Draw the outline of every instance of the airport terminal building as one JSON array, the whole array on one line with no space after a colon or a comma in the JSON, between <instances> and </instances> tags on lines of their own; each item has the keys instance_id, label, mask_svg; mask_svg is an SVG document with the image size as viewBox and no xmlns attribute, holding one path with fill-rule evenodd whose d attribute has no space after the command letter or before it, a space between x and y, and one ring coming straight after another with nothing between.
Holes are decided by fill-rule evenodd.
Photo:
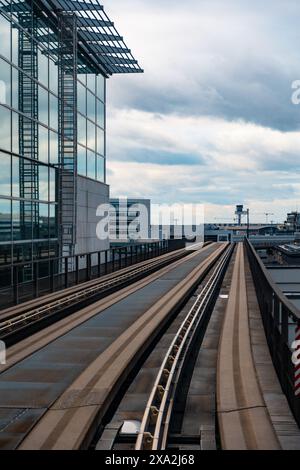
<instances>
[{"instance_id":1,"label":"airport terminal building","mask_svg":"<svg viewBox=\"0 0 300 470\"><path fill-rule=\"evenodd\" d=\"M101 241L96 238L96 208L101 203L109 201L109 188L106 183L106 137L105 133L106 93L106 79L115 73L138 73L142 71L98 0L87 1L81 0L0 0L0 265L7 266L7 276L14 264L36 259L90 252L108 248L108 242Z\"/></svg>"}]
</instances>

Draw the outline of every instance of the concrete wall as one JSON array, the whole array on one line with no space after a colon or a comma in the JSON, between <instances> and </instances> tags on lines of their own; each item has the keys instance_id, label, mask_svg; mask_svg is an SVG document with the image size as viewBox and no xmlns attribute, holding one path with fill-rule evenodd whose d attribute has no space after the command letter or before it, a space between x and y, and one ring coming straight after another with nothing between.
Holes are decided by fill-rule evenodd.
<instances>
[{"instance_id":1,"label":"concrete wall","mask_svg":"<svg viewBox=\"0 0 300 470\"><path fill-rule=\"evenodd\" d=\"M99 240L96 236L96 226L100 219L96 215L96 211L98 206L103 203L109 203L109 186L105 184L80 176L78 176L77 185L77 241L75 249L75 254L90 252L109 249L109 240Z\"/></svg>"}]
</instances>

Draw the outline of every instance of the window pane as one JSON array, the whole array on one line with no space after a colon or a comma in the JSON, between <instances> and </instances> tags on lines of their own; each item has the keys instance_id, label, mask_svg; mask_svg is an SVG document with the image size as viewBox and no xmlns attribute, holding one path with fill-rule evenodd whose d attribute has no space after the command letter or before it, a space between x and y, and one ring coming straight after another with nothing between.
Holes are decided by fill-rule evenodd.
<instances>
[{"instance_id":1,"label":"window pane","mask_svg":"<svg viewBox=\"0 0 300 470\"><path fill-rule=\"evenodd\" d=\"M78 109L82 114L86 115L86 89L82 84L78 82L78 89L77 93L78 99Z\"/></svg>"},{"instance_id":2,"label":"window pane","mask_svg":"<svg viewBox=\"0 0 300 470\"><path fill-rule=\"evenodd\" d=\"M0 124L1 122L0 129L0 147L6 150L11 150L11 136L10 115L10 110L0 105Z\"/></svg>"},{"instance_id":3,"label":"window pane","mask_svg":"<svg viewBox=\"0 0 300 470\"><path fill-rule=\"evenodd\" d=\"M11 224L11 202L10 200L0 199L0 241L10 241L12 236L11 229L12 231Z\"/></svg>"},{"instance_id":4,"label":"window pane","mask_svg":"<svg viewBox=\"0 0 300 470\"><path fill-rule=\"evenodd\" d=\"M54 95L50 94L49 97L50 101L50 127L56 130L58 130L58 100Z\"/></svg>"},{"instance_id":5,"label":"window pane","mask_svg":"<svg viewBox=\"0 0 300 470\"><path fill-rule=\"evenodd\" d=\"M97 125L103 128L104 128L104 104L100 101L97 98Z\"/></svg>"},{"instance_id":6,"label":"window pane","mask_svg":"<svg viewBox=\"0 0 300 470\"><path fill-rule=\"evenodd\" d=\"M87 86L94 94L95 92L95 75L93 74L87 74Z\"/></svg>"},{"instance_id":7,"label":"window pane","mask_svg":"<svg viewBox=\"0 0 300 470\"><path fill-rule=\"evenodd\" d=\"M97 153L100 153L101 155L105 155L104 150L104 132L101 128L97 127Z\"/></svg>"},{"instance_id":8,"label":"window pane","mask_svg":"<svg viewBox=\"0 0 300 470\"><path fill-rule=\"evenodd\" d=\"M95 96L93 95L88 91L87 94L87 117L93 121L95 121L95 107L96 105L95 100Z\"/></svg>"},{"instance_id":9,"label":"window pane","mask_svg":"<svg viewBox=\"0 0 300 470\"><path fill-rule=\"evenodd\" d=\"M52 60L49 60L49 86L52 92L53 91L57 96L58 92L58 71L57 67Z\"/></svg>"},{"instance_id":10,"label":"window pane","mask_svg":"<svg viewBox=\"0 0 300 470\"><path fill-rule=\"evenodd\" d=\"M44 85L48 88L48 58L44 55L46 54L42 54L41 50L38 50L38 69L39 71L38 80Z\"/></svg>"},{"instance_id":11,"label":"window pane","mask_svg":"<svg viewBox=\"0 0 300 470\"><path fill-rule=\"evenodd\" d=\"M51 202L55 202L56 198L56 170L53 168L49 168L49 199Z\"/></svg>"},{"instance_id":12,"label":"window pane","mask_svg":"<svg viewBox=\"0 0 300 470\"><path fill-rule=\"evenodd\" d=\"M19 81L19 71L13 67L11 68L12 78L12 107L16 109L17 111L19 108L19 95L18 97L19 91L18 85Z\"/></svg>"},{"instance_id":13,"label":"window pane","mask_svg":"<svg viewBox=\"0 0 300 470\"><path fill-rule=\"evenodd\" d=\"M86 171L87 173L86 166L86 148L84 148L78 145L77 165L78 167L77 169L79 175L86 176Z\"/></svg>"},{"instance_id":14,"label":"window pane","mask_svg":"<svg viewBox=\"0 0 300 470\"><path fill-rule=\"evenodd\" d=\"M104 182L104 158L97 156L96 159L97 157L96 163L97 161L97 174L96 176L98 181L103 182Z\"/></svg>"},{"instance_id":15,"label":"window pane","mask_svg":"<svg viewBox=\"0 0 300 470\"><path fill-rule=\"evenodd\" d=\"M50 131L50 163L54 164L58 163L58 134L54 133L55 132Z\"/></svg>"},{"instance_id":16,"label":"window pane","mask_svg":"<svg viewBox=\"0 0 300 470\"><path fill-rule=\"evenodd\" d=\"M95 126L92 122L88 121L87 122L87 147L94 150L95 148Z\"/></svg>"},{"instance_id":17,"label":"window pane","mask_svg":"<svg viewBox=\"0 0 300 470\"><path fill-rule=\"evenodd\" d=\"M12 215L13 229L13 240L20 240L21 238L21 231L20 212L20 205L21 205L20 201L13 201L12 203L13 211Z\"/></svg>"},{"instance_id":18,"label":"window pane","mask_svg":"<svg viewBox=\"0 0 300 470\"><path fill-rule=\"evenodd\" d=\"M44 162L47 163L48 163L48 129L40 125L39 126L39 160Z\"/></svg>"},{"instance_id":19,"label":"window pane","mask_svg":"<svg viewBox=\"0 0 300 470\"><path fill-rule=\"evenodd\" d=\"M39 121L47 125L48 125L48 104L49 98L48 93L45 89L40 86L38 87L39 103Z\"/></svg>"},{"instance_id":20,"label":"window pane","mask_svg":"<svg viewBox=\"0 0 300 470\"><path fill-rule=\"evenodd\" d=\"M0 103L10 105L10 99L11 79L11 66L4 60L0 58Z\"/></svg>"},{"instance_id":21,"label":"window pane","mask_svg":"<svg viewBox=\"0 0 300 470\"><path fill-rule=\"evenodd\" d=\"M0 194L3 195L7 196L11 196L11 160L10 155L0 152Z\"/></svg>"},{"instance_id":22,"label":"window pane","mask_svg":"<svg viewBox=\"0 0 300 470\"><path fill-rule=\"evenodd\" d=\"M48 208L48 204L44 204L40 203L39 206L39 238L41 239L48 238L49 236L49 227Z\"/></svg>"},{"instance_id":23,"label":"window pane","mask_svg":"<svg viewBox=\"0 0 300 470\"><path fill-rule=\"evenodd\" d=\"M20 188L19 184L20 176L20 159L17 157L12 157L12 196L15 197L20 197Z\"/></svg>"},{"instance_id":24,"label":"window pane","mask_svg":"<svg viewBox=\"0 0 300 470\"><path fill-rule=\"evenodd\" d=\"M85 146L86 146L86 119L80 115L78 115L78 142Z\"/></svg>"},{"instance_id":25,"label":"window pane","mask_svg":"<svg viewBox=\"0 0 300 470\"><path fill-rule=\"evenodd\" d=\"M93 152L89 151L87 153L87 176L90 178L95 179L96 175L95 159L95 155Z\"/></svg>"},{"instance_id":26,"label":"window pane","mask_svg":"<svg viewBox=\"0 0 300 470\"><path fill-rule=\"evenodd\" d=\"M105 78L101 75L99 74L97 77L97 97L103 101L104 103L105 91Z\"/></svg>"},{"instance_id":27,"label":"window pane","mask_svg":"<svg viewBox=\"0 0 300 470\"><path fill-rule=\"evenodd\" d=\"M10 46L11 42L10 35L10 24L8 20L6 20L0 13L0 54L1 54L6 57L10 60Z\"/></svg>"},{"instance_id":28,"label":"window pane","mask_svg":"<svg viewBox=\"0 0 300 470\"><path fill-rule=\"evenodd\" d=\"M13 112L12 113L12 133L13 137L12 142L12 151L16 153L19 153L19 116L17 113Z\"/></svg>"},{"instance_id":29,"label":"window pane","mask_svg":"<svg viewBox=\"0 0 300 470\"><path fill-rule=\"evenodd\" d=\"M49 234L50 238L57 238L58 235L57 230L56 216L57 212L57 206L52 204L50 204L49 207Z\"/></svg>"},{"instance_id":30,"label":"window pane","mask_svg":"<svg viewBox=\"0 0 300 470\"><path fill-rule=\"evenodd\" d=\"M39 199L41 200L48 201L48 168L47 166L39 165Z\"/></svg>"}]
</instances>

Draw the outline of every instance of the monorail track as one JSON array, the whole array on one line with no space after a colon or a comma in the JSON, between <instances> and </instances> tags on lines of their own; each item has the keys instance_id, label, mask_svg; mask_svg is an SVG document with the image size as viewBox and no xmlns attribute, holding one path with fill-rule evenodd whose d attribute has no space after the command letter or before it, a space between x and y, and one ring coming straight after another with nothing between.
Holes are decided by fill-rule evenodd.
<instances>
[{"instance_id":1,"label":"monorail track","mask_svg":"<svg viewBox=\"0 0 300 470\"><path fill-rule=\"evenodd\" d=\"M226 248L225 244L220 246L212 245L190 254L142 280L138 281L60 321L9 349L8 363L0 376L0 418L7 423L4 430L0 433L0 448L49 449L65 449L86 448L90 443L104 416L138 362L147 351L155 346L156 337L174 316L177 310ZM120 315L125 307L127 314ZM62 356L57 355L62 350ZM110 324L109 329L104 326Z\"/></svg>"},{"instance_id":2,"label":"monorail track","mask_svg":"<svg viewBox=\"0 0 300 470\"><path fill-rule=\"evenodd\" d=\"M174 252L164 254L154 259L144 261L116 272L88 282L48 295L2 311L0 313L0 339L5 341L6 345L10 346L57 320L78 310L102 298L119 289L147 276L163 267L183 258L190 252L185 249L181 249Z\"/></svg>"},{"instance_id":3,"label":"monorail track","mask_svg":"<svg viewBox=\"0 0 300 470\"><path fill-rule=\"evenodd\" d=\"M167 446L170 425L177 394L181 391L183 371L194 347L199 347L199 342L195 346L195 341L200 328L204 328L211 303L216 294L220 280L224 274L228 262L232 253L232 246L223 255L218 262L207 282L180 326L163 360L149 398L142 421L135 448L137 450L165 450Z\"/></svg>"},{"instance_id":4,"label":"monorail track","mask_svg":"<svg viewBox=\"0 0 300 470\"><path fill-rule=\"evenodd\" d=\"M0 449L119 449L152 450L202 448L243 449L278 449L288 447L284 434L278 430L272 408L265 400L266 394L258 369L257 358L253 356L257 334L251 322L257 305L251 276L242 244L235 246L223 243L211 245L188 255L82 309L9 348L7 365L0 368ZM199 406L192 415L198 426L188 426L192 411L184 424L186 405L199 385L201 389L196 395ZM285 410L293 436L293 447L299 435L293 426L293 419ZM131 436L125 434L131 419L137 427ZM260 349L264 339L260 336ZM196 429L194 436L190 429Z\"/></svg>"}]
</instances>

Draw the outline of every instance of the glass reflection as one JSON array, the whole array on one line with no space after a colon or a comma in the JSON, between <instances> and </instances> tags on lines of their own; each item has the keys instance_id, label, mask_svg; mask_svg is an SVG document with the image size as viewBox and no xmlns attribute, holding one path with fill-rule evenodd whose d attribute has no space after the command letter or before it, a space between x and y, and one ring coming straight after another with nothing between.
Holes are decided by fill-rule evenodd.
<instances>
[{"instance_id":1,"label":"glass reflection","mask_svg":"<svg viewBox=\"0 0 300 470\"><path fill-rule=\"evenodd\" d=\"M101 182L105 182L104 169L104 158L98 155L97 154L96 161L96 169L97 171L96 176L97 180Z\"/></svg>"},{"instance_id":2,"label":"glass reflection","mask_svg":"<svg viewBox=\"0 0 300 470\"><path fill-rule=\"evenodd\" d=\"M87 176L90 178L95 179L96 175L95 155L94 153L88 150L87 153Z\"/></svg>"},{"instance_id":3,"label":"glass reflection","mask_svg":"<svg viewBox=\"0 0 300 470\"><path fill-rule=\"evenodd\" d=\"M1 54L10 60L11 39L10 38L10 24L0 13L0 54Z\"/></svg>"},{"instance_id":4,"label":"glass reflection","mask_svg":"<svg viewBox=\"0 0 300 470\"><path fill-rule=\"evenodd\" d=\"M91 149L95 150L95 124L89 121L87 121L87 147L89 147Z\"/></svg>"},{"instance_id":5,"label":"glass reflection","mask_svg":"<svg viewBox=\"0 0 300 470\"><path fill-rule=\"evenodd\" d=\"M0 147L5 150L11 150L11 121L10 119L11 115L11 111L0 104L0 124L1 122L0 129Z\"/></svg>"},{"instance_id":6,"label":"glass reflection","mask_svg":"<svg viewBox=\"0 0 300 470\"><path fill-rule=\"evenodd\" d=\"M93 121L94 123L95 121L95 96L88 91L87 94L87 117Z\"/></svg>"},{"instance_id":7,"label":"glass reflection","mask_svg":"<svg viewBox=\"0 0 300 470\"><path fill-rule=\"evenodd\" d=\"M78 145L77 165L77 170L79 175L86 176L87 172L86 155L86 148L81 147L83 146Z\"/></svg>"},{"instance_id":8,"label":"glass reflection","mask_svg":"<svg viewBox=\"0 0 300 470\"><path fill-rule=\"evenodd\" d=\"M48 129L40 125L39 126L39 160L48 163L48 144L49 146L48 137Z\"/></svg>"},{"instance_id":9,"label":"glass reflection","mask_svg":"<svg viewBox=\"0 0 300 470\"><path fill-rule=\"evenodd\" d=\"M82 116L78 114L78 143L83 144L81 145L86 145L86 119Z\"/></svg>"},{"instance_id":10,"label":"glass reflection","mask_svg":"<svg viewBox=\"0 0 300 470\"><path fill-rule=\"evenodd\" d=\"M11 159L10 155L6 154L7 153L0 152L0 194L6 196L11 196Z\"/></svg>"},{"instance_id":11,"label":"glass reflection","mask_svg":"<svg viewBox=\"0 0 300 470\"><path fill-rule=\"evenodd\" d=\"M97 153L100 153L101 155L105 155L104 140L104 132L101 128L97 127Z\"/></svg>"},{"instance_id":12,"label":"glass reflection","mask_svg":"<svg viewBox=\"0 0 300 470\"><path fill-rule=\"evenodd\" d=\"M13 155L12 160L12 196L15 197L20 197L20 184L19 186L20 178L20 170L19 157L14 157Z\"/></svg>"},{"instance_id":13,"label":"glass reflection","mask_svg":"<svg viewBox=\"0 0 300 470\"><path fill-rule=\"evenodd\" d=\"M97 75L97 97L103 101L104 103L105 99L105 79L101 74Z\"/></svg>"},{"instance_id":14,"label":"glass reflection","mask_svg":"<svg viewBox=\"0 0 300 470\"><path fill-rule=\"evenodd\" d=\"M104 120L105 110L104 105L101 101L97 99L97 125L103 128L104 128Z\"/></svg>"},{"instance_id":15,"label":"glass reflection","mask_svg":"<svg viewBox=\"0 0 300 470\"><path fill-rule=\"evenodd\" d=\"M11 219L11 202L10 200L0 199L0 240L1 242L6 241L10 241L12 236Z\"/></svg>"},{"instance_id":16,"label":"glass reflection","mask_svg":"<svg viewBox=\"0 0 300 470\"><path fill-rule=\"evenodd\" d=\"M43 165L39 165L39 199L41 200L48 201L48 167Z\"/></svg>"},{"instance_id":17,"label":"glass reflection","mask_svg":"<svg viewBox=\"0 0 300 470\"><path fill-rule=\"evenodd\" d=\"M58 162L58 134L54 132L50 131L50 163L55 164L59 163Z\"/></svg>"}]
</instances>

